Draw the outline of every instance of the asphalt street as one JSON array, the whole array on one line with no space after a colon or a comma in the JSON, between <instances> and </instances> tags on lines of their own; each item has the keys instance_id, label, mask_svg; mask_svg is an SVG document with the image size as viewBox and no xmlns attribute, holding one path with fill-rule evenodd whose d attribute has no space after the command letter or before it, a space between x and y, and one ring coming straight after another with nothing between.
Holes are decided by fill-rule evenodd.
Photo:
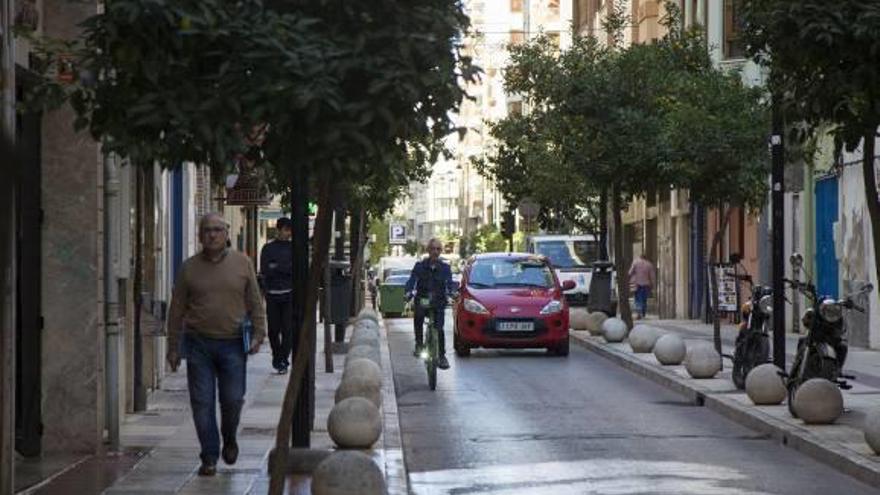
<instances>
[{"instance_id":1,"label":"asphalt street","mask_svg":"<svg viewBox=\"0 0 880 495\"><path fill-rule=\"evenodd\" d=\"M411 319L386 319L406 461L414 493L419 494L678 494L722 495L759 494L875 494L879 491L734 423L709 410L687 403L679 396L573 344L568 358L552 357L544 351L475 350L469 358L457 358L451 348L451 315L447 313L447 341L451 370L441 371L436 392L429 391L424 365L411 355L414 343Z\"/></svg>"}]
</instances>

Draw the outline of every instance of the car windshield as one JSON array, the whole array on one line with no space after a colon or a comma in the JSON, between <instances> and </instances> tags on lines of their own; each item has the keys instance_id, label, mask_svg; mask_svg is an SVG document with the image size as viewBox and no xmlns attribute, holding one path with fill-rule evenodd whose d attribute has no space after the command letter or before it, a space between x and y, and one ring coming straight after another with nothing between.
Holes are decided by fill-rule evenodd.
<instances>
[{"instance_id":1,"label":"car windshield","mask_svg":"<svg viewBox=\"0 0 880 495\"><path fill-rule=\"evenodd\" d=\"M535 243L535 249L536 253L546 256L555 268L590 268L593 262L597 260L599 247L597 241L581 239L577 240L573 239L565 240L543 240Z\"/></svg>"},{"instance_id":2,"label":"car windshield","mask_svg":"<svg viewBox=\"0 0 880 495\"><path fill-rule=\"evenodd\" d=\"M475 261L471 268L468 280L468 286L475 288L491 288L503 286L522 286L548 288L553 287L554 283L553 274L545 262L536 258L517 259L505 258L490 258Z\"/></svg>"}]
</instances>

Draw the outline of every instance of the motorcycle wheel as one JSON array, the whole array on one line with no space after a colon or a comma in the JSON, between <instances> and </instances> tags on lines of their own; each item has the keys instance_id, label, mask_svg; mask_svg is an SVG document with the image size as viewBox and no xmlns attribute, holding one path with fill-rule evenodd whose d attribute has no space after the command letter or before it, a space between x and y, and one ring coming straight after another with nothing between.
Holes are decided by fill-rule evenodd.
<instances>
[{"instance_id":1,"label":"motorcycle wheel","mask_svg":"<svg viewBox=\"0 0 880 495\"><path fill-rule=\"evenodd\" d=\"M811 352L807 360L802 381L805 381L814 378L823 378L828 380L834 382L839 378L840 369L836 359L820 355L818 352Z\"/></svg>"},{"instance_id":2,"label":"motorcycle wheel","mask_svg":"<svg viewBox=\"0 0 880 495\"><path fill-rule=\"evenodd\" d=\"M794 381L790 381L787 385L787 406L790 413L793 418L799 418L794 408L794 398L798 385L798 383Z\"/></svg>"}]
</instances>

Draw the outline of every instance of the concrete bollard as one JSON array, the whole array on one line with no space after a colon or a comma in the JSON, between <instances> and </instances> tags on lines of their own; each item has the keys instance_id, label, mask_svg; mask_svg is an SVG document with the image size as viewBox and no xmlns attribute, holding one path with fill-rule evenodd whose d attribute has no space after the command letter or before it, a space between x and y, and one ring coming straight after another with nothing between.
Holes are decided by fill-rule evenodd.
<instances>
[{"instance_id":1,"label":"concrete bollard","mask_svg":"<svg viewBox=\"0 0 880 495\"><path fill-rule=\"evenodd\" d=\"M360 321L361 320L371 320L378 325L380 321L380 317L379 317L378 313L371 309L364 309L357 315L356 320Z\"/></svg>"},{"instance_id":2,"label":"concrete bollard","mask_svg":"<svg viewBox=\"0 0 880 495\"><path fill-rule=\"evenodd\" d=\"M607 318L602 325L602 333L605 340L610 343L618 343L623 341L627 335L627 328L626 324L623 320L616 318Z\"/></svg>"},{"instance_id":3,"label":"concrete bollard","mask_svg":"<svg viewBox=\"0 0 880 495\"><path fill-rule=\"evenodd\" d=\"M842 394L838 386L830 381L822 378L813 378L800 385L795 393L793 408L798 417L808 424L831 424L839 418L843 411L843 399Z\"/></svg>"},{"instance_id":4,"label":"concrete bollard","mask_svg":"<svg viewBox=\"0 0 880 495\"><path fill-rule=\"evenodd\" d=\"M330 438L342 449L368 449L377 441L381 433L381 423L379 410L374 403L364 397L349 397L335 404L328 417L327 427Z\"/></svg>"},{"instance_id":5,"label":"concrete bollard","mask_svg":"<svg viewBox=\"0 0 880 495\"><path fill-rule=\"evenodd\" d=\"M345 365L342 377L342 381L351 380L360 380L376 387L381 388L382 382L382 376L381 369L371 360L363 358L358 358L347 361Z\"/></svg>"},{"instance_id":6,"label":"concrete bollard","mask_svg":"<svg viewBox=\"0 0 880 495\"><path fill-rule=\"evenodd\" d=\"M378 346L373 347L366 345L355 345L350 347L347 354L346 359L347 360L358 358L365 358L373 361L381 367L381 363L380 359Z\"/></svg>"},{"instance_id":7,"label":"concrete bollard","mask_svg":"<svg viewBox=\"0 0 880 495\"><path fill-rule=\"evenodd\" d=\"M587 323L587 329L590 334L594 336L602 336L602 325L608 318L607 314L598 310L597 312L592 312L588 314Z\"/></svg>"},{"instance_id":8,"label":"concrete bollard","mask_svg":"<svg viewBox=\"0 0 880 495\"><path fill-rule=\"evenodd\" d=\"M784 381L780 373L780 369L772 363L766 363L753 368L746 377L745 384L746 393L755 405L779 405L785 400L787 393Z\"/></svg>"},{"instance_id":9,"label":"concrete bollard","mask_svg":"<svg viewBox=\"0 0 880 495\"><path fill-rule=\"evenodd\" d=\"M354 332L350 340L350 345L355 346L364 345L378 349L380 344L379 337L377 333L373 330L367 329L361 329Z\"/></svg>"},{"instance_id":10,"label":"concrete bollard","mask_svg":"<svg viewBox=\"0 0 880 495\"><path fill-rule=\"evenodd\" d=\"M587 310L584 308L576 307L572 307L569 311L569 316L570 326L572 330L580 331L587 330L587 325L589 316Z\"/></svg>"},{"instance_id":11,"label":"concrete bollard","mask_svg":"<svg viewBox=\"0 0 880 495\"><path fill-rule=\"evenodd\" d=\"M867 443L876 454L880 455L880 409L876 409L867 413L864 425L864 435Z\"/></svg>"},{"instance_id":12,"label":"concrete bollard","mask_svg":"<svg viewBox=\"0 0 880 495\"><path fill-rule=\"evenodd\" d=\"M680 365L686 357L687 353L685 342L681 337L675 334L667 334L660 337L654 345L653 352L657 360L663 365Z\"/></svg>"},{"instance_id":13,"label":"concrete bollard","mask_svg":"<svg viewBox=\"0 0 880 495\"><path fill-rule=\"evenodd\" d=\"M714 348L712 344L703 342L691 346L687 351L685 359L685 366L687 371L693 378L702 379L712 378L720 371L722 366L721 357Z\"/></svg>"},{"instance_id":14,"label":"concrete bollard","mask_svg":"<svg viewBox=\"0 0 880 495\"><path fill-rule=\"evenodd\" d=\"M367 399L377 407L381 407L381 379L377 382L374 378L369 376L349 374L343 378L335 392L335 402L338 403L350 397L361 397Z\"/></svg>"},{"instance_id":15,"label":"concrete bollard","mask_svg":"<svg viewBox=\"0 0 880 495\"><path fill-rule=\"evenodd\" d=\"M637 323L629 333L628 339L630 346L635 353L651 353L657 340L661 337L662 333L657 329L648 325L638 324Z\"/></svg>"},{"instance_id":16,"label":"concrete bollard","mask_svg":"<svg viewBox=\"0 0 880 495\"><path fill-rule=\"evenodd\" d=\"M370 457L360 451L342 450L333 453L318 465L313 474L311 482L311 492L315 495L387 495L387 487L381 470Z\"/></svg>"}]
</instances>

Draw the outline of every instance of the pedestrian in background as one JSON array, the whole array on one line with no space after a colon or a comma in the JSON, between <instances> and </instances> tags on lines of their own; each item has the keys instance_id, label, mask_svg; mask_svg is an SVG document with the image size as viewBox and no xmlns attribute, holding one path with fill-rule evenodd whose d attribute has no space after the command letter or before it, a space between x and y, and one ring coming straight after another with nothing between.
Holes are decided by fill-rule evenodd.
<instances>
[{"instance_id":1,"label":"pedestrian in background","mask_svg":"<svg viewBox=\"0 0 880 495\"><path fill-rule=\"evenodd\" d=\"M199 239L203 249L182 264L174 286L168 319L168 348L166 358L173 372L178 369L182 355L187 361L187 380L194 422L201 448L199 475L212 477L216 472L216 463L221 451L217 427L215 394L219 390L223 460L230 465L236 462L239 451L236 438L246 387L246 355L258 352L266 331L266 318L253 265L248 256L227 248L228 226L220 214L210 213L201 218L199 224ZM253 325L253 332L244 332L247 317Z\"/></svg>"},{"instance_id":2,"label":"pedestrian in background","mask_svg":"<svg viewBox=\"0 0 880 495\"><path fill-rule=\"evenodd\" d=\"M292 252L292 221L286 217L281 217L276 222L276 238L262 247L260 258L260 271L265 299L268 325L268 335L273 357L273 368L280 374L286 373L290 365L290 358L296 333L293 327Z\"/></svg>"},{"instance_id":3,"label":"pedestrian in background","mask_svg":"<svg viewBox=\"0 0 880 495\"><path fill-rule=\"evenodd\" d=\"M633 261L628 273L630 286L635 288L634 300L638 319L645 319L647 308L647 301L655 282L654 265L641 254L639 254Z\"/></svg>"}]
</instances>

